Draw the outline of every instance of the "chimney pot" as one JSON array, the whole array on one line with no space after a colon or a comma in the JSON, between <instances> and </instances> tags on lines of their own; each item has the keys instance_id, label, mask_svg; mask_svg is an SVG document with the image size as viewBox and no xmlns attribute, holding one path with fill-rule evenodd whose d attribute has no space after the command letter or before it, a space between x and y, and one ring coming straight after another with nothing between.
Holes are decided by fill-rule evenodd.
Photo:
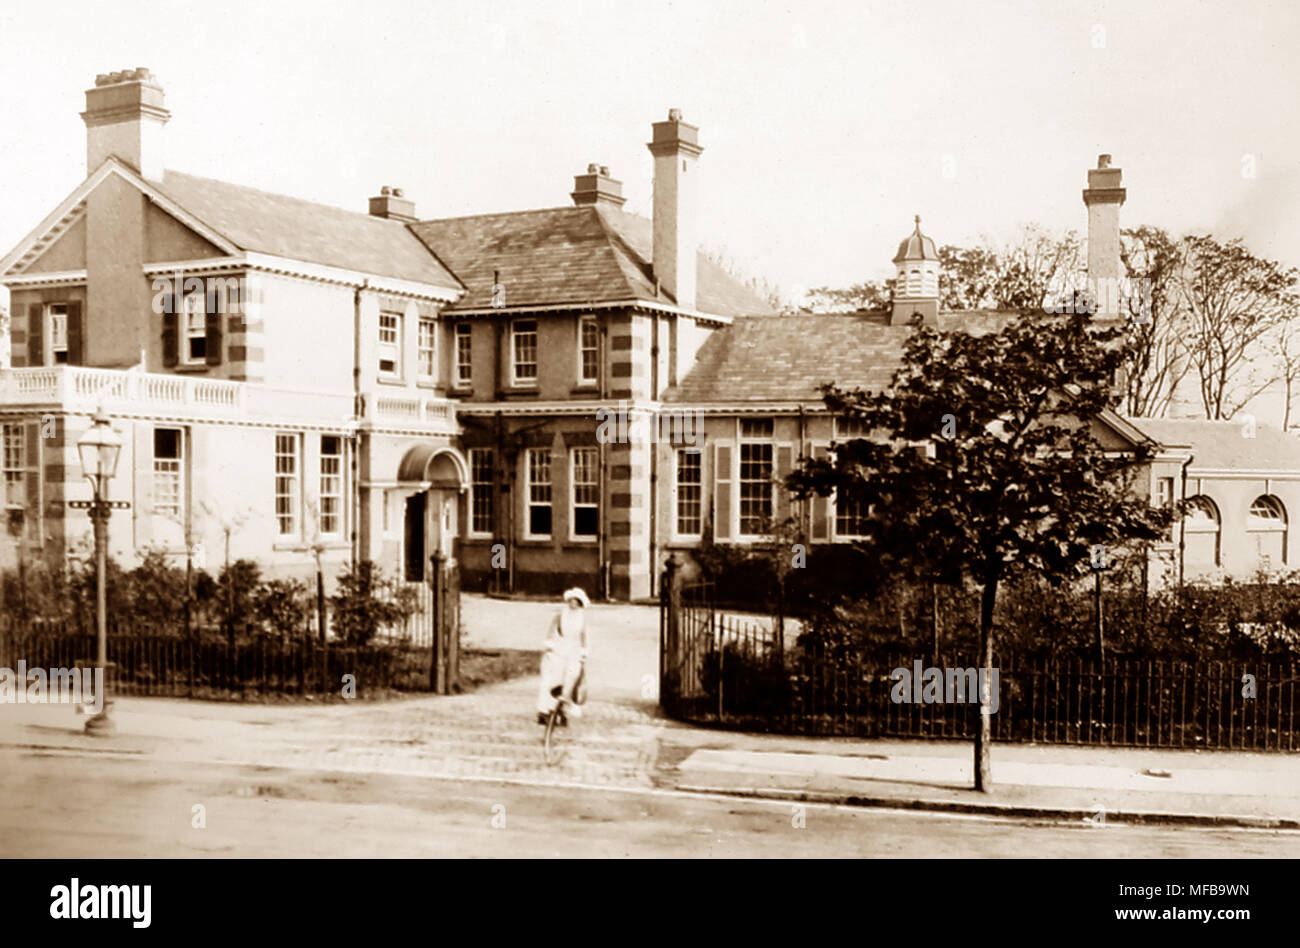
<instances>
[{"instance_id":1,"label":"chimney pot","mask_svg":"<svg viewBox=\"0 0 1300 948\"><path fill-rule=\"evenodd\" d=\"M669 110L668 121L682 121L682 111L679 109L673 108Z\"/></svg>"},{"instance_id":2,"label":"chimney pot","mask_svg":"<svg viewBox=\"0 0 1300 948\"><path fill-rule=\"evenodd\" d=\"M1111 154L1101 154L1098 158L1098 169L1102 169L1109 168L1111 163Z\"/></svg>"},{"instance_id":3,"label":"chimney pot","mask_svg":"<svg viewBox=\"0 0 1300 948\"><path fill-rule=\"evenodd\" d=\"M418 220L414 202L404 197L404 193L402 188L385 185L380 188L380 195L369 199L369 215L408 223Z\"/></svg>"},{"instance_id":4,"label":"chimney pot","mask_svg":"<svg viewBox=\"0 0 1300 948\"><path fill-rule=\"evenodd\" d=\"M608 204L620 208L625 202L622 192L622 182L611 178L608 166L603 166L593 162L587 165L587 174L574 176L574 189L570 195L576 205L581 206L585 205Z\"/></svg>"},{"instance_id":5,"label":"chimney pot","mask_svg":"<svg viewBox=\"0 0 1300 948\"><path fill-rule=\"evenodd\" d=\"M87 174L91 173L112 155L133 167L147 179L159 180L163 173L163 128L171 116L164 104L164 92L148 68L138 67L96 75L93 88L86 89L86 108L81 116L87 128Z\"/></svg>"}]
</instances>

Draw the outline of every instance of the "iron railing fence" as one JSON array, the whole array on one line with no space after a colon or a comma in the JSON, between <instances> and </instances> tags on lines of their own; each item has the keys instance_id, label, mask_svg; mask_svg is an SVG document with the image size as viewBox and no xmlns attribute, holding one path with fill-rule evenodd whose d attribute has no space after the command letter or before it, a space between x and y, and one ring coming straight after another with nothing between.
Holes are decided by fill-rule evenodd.
<instances>
[{"instance_id":1,"label":"iron railing fence","mask_svg":"<svg viewBox=\"0 0 1300 948\"><path fill-rule=\"evenodd\" d=\"M780 733L872 737L972 739L979 726L977 659L973 656L948 656L927 690L929 657L903 654L863 654L816 643L788 649L772 625L715 609L707 583L666 589L661 600L660 701L668 714L683 720ZM1037 658L995 654L997 708L991 719L995 741L1177 748L1215 748L1272 751L1300 750L1300 719L1297 715L1300 663L1183 662L1129 659Z\"/></svg>"}]
</instances>

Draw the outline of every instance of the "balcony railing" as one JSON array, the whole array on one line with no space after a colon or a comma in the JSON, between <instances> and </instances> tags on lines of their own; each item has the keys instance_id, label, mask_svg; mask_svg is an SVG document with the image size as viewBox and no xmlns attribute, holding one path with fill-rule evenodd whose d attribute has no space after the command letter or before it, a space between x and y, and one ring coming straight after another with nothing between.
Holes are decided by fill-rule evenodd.
<instances>
[{"instance_id":1,"label":"balcony railing","mask_svg":"<svg viewBox=\"0 0 1300 948\"><path fill-rule=\"evenodd\" d=\"M344 425L353 420L353 394L345 392L312 392L249 383L178 375L70 366L0 370L0 405L43 406L68 410L94 411L101 403L110 414L161 412L215 420L264 419L287 423L296 421ZM363 422L449 433L456 431L455 404L438 398L367 394L363 398Z\"/></svg>"}]
</instances>

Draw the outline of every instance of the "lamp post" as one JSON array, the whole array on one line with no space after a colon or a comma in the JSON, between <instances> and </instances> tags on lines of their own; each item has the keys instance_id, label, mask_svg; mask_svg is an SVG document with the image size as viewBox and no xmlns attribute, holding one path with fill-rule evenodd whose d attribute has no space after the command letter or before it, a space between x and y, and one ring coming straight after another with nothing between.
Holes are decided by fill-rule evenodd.
<instances>
[{"instance_id":1,"label":"lamp post","mask_svg":"<svg viewBox=\"0 0 1300 948\"><path fill-rule=\"evenodd\" d=\"M108 523L112 507L107 498L108 483L115 474L122 444L121 438L113 429L101 405L94 418L91 429L76 443L83 474L91 482L93 495L89 510L94 532L96 563L97 668L102 678L101 712L88 720L85 729L88 734L99 736L111 736L116 728L109 716L110 707L107 697L106 571Z\"/></svg>"}]
</instances>

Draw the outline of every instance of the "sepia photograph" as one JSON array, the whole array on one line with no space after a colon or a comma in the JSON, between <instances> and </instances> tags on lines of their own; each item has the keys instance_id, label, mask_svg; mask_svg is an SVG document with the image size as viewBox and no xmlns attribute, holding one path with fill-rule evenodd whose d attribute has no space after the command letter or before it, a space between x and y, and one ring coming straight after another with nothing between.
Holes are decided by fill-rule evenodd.
<instances>
[{"instance_id":1,"label":"sepia photograph","mask_svg":"<svg viewBox=\"0 0 1300 948\"><path fill-rule=\"evenodd\" d=\"M1007 898L1109 929L1177 920L1237 938L1300 849L1300 477L1300 126L1290 116L1300 80L1300 6L1281 0L878 2L319 0L0 3L0 854L26 887L18 916L190 933L180 886L250 884L255 907L318 895L351 870L372 898L401 891L393 919L423 911L409 860L519 860L520 885L547 859L613 860L608 886L639 860L681 860L683 891L719 885L702 860L737 860L722 904L771 878L758 860L808 860L855 859L879 899L934 910L915 877L981 904Z\"/></svg>"}]
</instances>

